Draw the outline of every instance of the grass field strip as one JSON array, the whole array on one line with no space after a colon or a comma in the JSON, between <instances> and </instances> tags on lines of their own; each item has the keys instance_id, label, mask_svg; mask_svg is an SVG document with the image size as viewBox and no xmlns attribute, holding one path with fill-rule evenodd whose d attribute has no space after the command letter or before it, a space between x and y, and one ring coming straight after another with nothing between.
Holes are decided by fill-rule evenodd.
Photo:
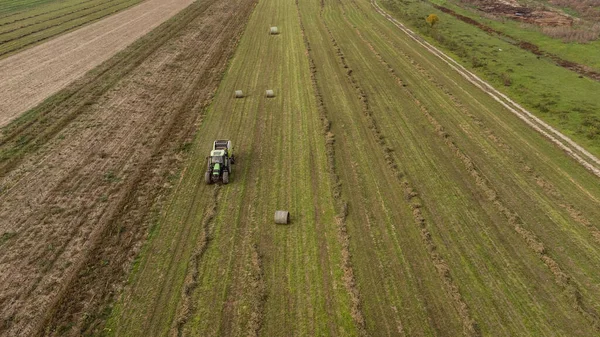
<instances>
[{"instance_id":1,"label":"grass field strip","mask_svg":"<svg viewBox=\"0 0 600 337\"><path fill-rule=\"evenodd\" d=\"M463 333L468 336L479 336L476 324L472 318L467 305L464 301L457 285L452 278L451 273L447 264L444 260L436 251L436 247L428 230L427 221L423 215L418 193L411 186L410 182L405 178L405 174L399 170L395 159L392 155L393 150L386 141L386 138L381 131L370 107L367 95L352 74L352 69L348 64L341 49L339 47L329 28L325 25L332 41L332 45L337 49L337 53L343 68L348 69L347 73L347 77L350 83L354 86L363 106L363 111L369 123L369 127L381 147L387 166L392 173L399 181L404 189L404 194L409 196L409 202L412 210L415 223L421 230L423 243L428 249L430 257L446 287L446 291L455 302L454 304L459 311L463 322ZM362 41L372 49L372 47L367 40ZM346 16L342 8L342 12L345 19ZM362 38L359 31L356 30L358 35ZM349 26L351 24L346 20Z\"/></svg>"},{"instance_id":2,"label":"grass field strip","mask_svg":"<svg viewBox=\"0 0 600 337\"><path fill-rule=\"evenodd\" d=\"M362 27L360 24L357 24L357 26ZM376 97L374 101L376 102L377 98ZM385 125L385 123L382 123L382 125Z\"/></svg>"},{"instance_id":3,"label":"grass field strip","mask_svg":"<svg viewBox=\"0 0 600 337\"><path fill-rule=\"evenodd\" d=\"M338 214L336 217L339 239L342 245L343 266L346 289L350 295L352 303L352 316L359 335L366 335L365 320L361 307L360 293L357 287L351 259L349 242L348 229L346 223L346 219L348 212L348 206L347 201L342 199L342 195L340 178L335 166L335 147L334 149L335 136L331 131L331 123L328 118L322 95L319 89L316 76L316 66L314 60L311 55L311 47L305 32L304 24L298 0L295 3L297 9L299 22L302 36L311 71L311 80L317 103L318 110L322 121L324 134L329 172L332 183L331 191L333 196L336 200L336 206Z\"/></svg>"},{"instance_id":4,"label":"grass field strip","mask_svg":"<svg viewBox=\"0 0 600 337\"><path fill-rule=\"evenodd\" d=\"M195 243L185 236L171 241L162 234L154 240L146 259L154 261L168 257L169 245L176 244L181 258L174 261L165 279L167 286L176 290L154 299L153 291L135 291L133 296L141 301L124 307L113 332L127 334L135 332L203 335L257 335L260 328L261 334L280 335L292 332L301 335L355 335L350 310L350 298L343 284L342 255L338 238L333 205L328 196L330 192L326 166L324 140L310 84L310 74L300 32L297 11L292 2L260 1L254 12L209 113L201 125L191 167L185 174L178 193L159 230L166 232L182 226L196 233L195 222L210 202L205 192L209 188L196 178L204 172L206 163L203 157L207 145L216 138L230 136L234 143L237 160L232 182L221 190L221 196L214 220L214 235L201 256L193 253ZM279 206L292 212L293 225L276 227L272 223L272 214ZM143 276L135 281L137 289L160 289L166 285L147 282ZM163 273L151 263L142 262L139 274L148 275ZM280 35L270 36L266 23L283 27ZM247 97L237 100L232 97L234 89L242 89ZM271 99L264 98L264 89L275 89L276 96ZM156 317L149 319L143 313L152 311ZM191 212L189 217L181 218L180 214Z\"/></svg>"},{"instance_id":5,"label":"grass field strip","mask_svg":"<svg viewBox=\"0 0 600 337\"><path fill-rule=\"evenodd\" d=\"M468 336L477 336L481 335L476 323L472 317L468 306L463 299L458 286L452 277L450 269L447 263L439 253L429 231L427 221L422 212L423 206L418 194L409 181L399 169L395 159L391 154L393 150L387 143L376 124L371 112L366 113L370 117L372 128L376 138L380 140L380 144L384 150L384 155L389 168L401 183L404 189L404 194L408 196L408 200L413 213L415 223L421 228L422 234L422 239L430 254L430 257L436 267L440 277L444 280L447 292L454 301L463 321L463 333ZM356 33L375 55L380 62L387 68L400 86L405 89L405 86L401 79L395 74L394 70L382 57L368 40L364 38L359 29L355 28ZM348 20L347 15L343 12L346 22L350 25L352 24ZM362 90L357 86L358 92ZM366 104L366 110L368 110L368 104ZM348 77L353 77L350 73ZM357 82L353 78L352 82ZM415 97L415 102L419 103Z\"/></svg>"},{"instance_id":6,"label":"grass field strip","mask_svg":"<svg viewBox=\"0 0 600 337\"><path fill-rule=\"evenodd\" d=\"M40 20L36 20L37 17L47 15L48 13L44 13L33 15L0 25L0 56L11 54L26 47L32 46L46 40L99 20L103 18L131 7L139 3L141 0L109 0L89 5L85 2L51 11L48 12L55 15ZM60 12L64 9L68 9L75 6L82 6L65 13Z\"/></svg>"},{"instance_id":7,"label":"grass field strip","mask_svg":"<svg viewBox=\"0 0 600 337\"><path fill-rule=\"evenodd\" d=\"M420 37L386 12L379 6L375 0L370 0L376 11L391 22L415 41L433 54L437 56L466 79L485 92L520 118L534 129L542 134L572 157L578 162L597 176L600 177L600 160L568 137L549 125L497 90L461 65L456 61Z\"/></svg>"},{"instance_id":8,"label":"grass field strip","mask_svg":"<svg viewBox=\"0 0 600 337\"><path fill-rule=\"evenodd\" d=\"M54 20L60 19L67 16L72 15L76 17L69 20L62 21L59 23L65 23L75 19L82 16L76 14L83 11L94 8L99 7L107 3L113 2L118 0L111 0L104 2L96 3L86 7L78 8L72 12L63 13L36 21L27 22L20 26L10 27L6 28L0 28L0 36L22 29ZM51 14L55 12L63 9L62 7L61 9L47 12L26 17L10 22L0 23L0 27L13 24L20 21L29 20L39 16ZM98 1L96 0L91 0L81 3L84 4L91 1ZM84 15L90 15L96 12L91 12ZM32 34L38 31L33 31L26 34ZM45 26L44 29L50 28L49 26ZM69 8L77 5L64 7ZM24 37L22 35L15 38ZM2 41L1 44L8 41ZM109 6L105 8L109 8L113 6Z\"/></svg>"},{"instance_id":9,"label":"grass field strip","mask_svg":"<svg viewBox=\"0 0 600 337\"><path fill-rule=\"evenodd\" d=\"M12 15L0 18L0 27L11 24L17 22L26 20L45 15L51 14L55 12L70 8L75 7L91 2L97 1L99 0L86 0L70 5L51 10L43 11L39 13L35 14L31 14L27 12L19 13L12 14ZM6 19L12 16L22 16L11 21L9 21Z\"/></svg>"},{"instance_id":10,"label":"grass field strip","mask_svg":"<svg viewBox=\"0 0 600 337\"><path fill-rule=\"evenodd\" d=\"M333 124L340 125L341 122L348 125L348 122L343 122L339 120L340 114L346 111L355 110L359 119L355 121L353 125L357 125L357 127L364 125L365 133L373 135L366 137L374 139L371 155L375 155L383 166L380 170L391 172L388 165L393 165L393 163L388 162L391 158L386 150L387 146L382 146L381 140L386 138L381 133L376 131L377 122L369 117L370 110L369 105L371 98L367 97L365 93L358 85L357 81L353 80L353 76L349 76L353 70L349 65L344 63L345 55L340 53L339 47L336 47L337 42L331 40L330 29L325 27L328 25L320 23L324 25L322 38L329 41L325 47L321 41L319 45L311 48L314 53L318 54L319 59L316 63L318 68L316 74L323 74L324 70L327 74L318 77L323 80L323 76L329 80L340 76L339 83L327 81L321 82L320 87L327 91L325 98L329 103L332 96L339 97L339 93L332 89L335 88L348 86L347 96L349 100L355 102L353 107L342 107L328 106L331 114L335 110L334 120ZM365 200L361 201L355 197L353 197L350 204L352 224L350 232L354 238L364 236L371 237L374 242L369 249L375 248L379 254L380 263L389 266L389 259L395 259L396 253L401 260L403 254L400 250L412 250L412 248L401 248L402 245L398 246L399 242L406 241L404 240L396 241L396 239L386 239L382 237L378 233L382 228L383 223L390 221L390 230L397 231L400 225L403 229L408 225L416 235L415 240L410 244L420 246L420 249L425 255L421 261L428 261L423 263L430 266L425 269L429 270L435 275L434 261L429 262L427 250L428 248L426 241L421 241L419 234L422 230L420 226L424 223L416 222L412 224L413 221L418 221L418 217L414 219L414 214L419 214L418 205L414 210L404 201L403 188L397 180L394 174L389 175L384 173L383 176L389 176L389 178L396 181L393 185L392 190L385 194L396 194L393 200L401 205L406 209L401 217L394 215L383 222L377 223L382 220L376 220L377 214L381 210L373 211L376 214L367 215L366 223L356 223L358 217L357 213L364 212L360 210L362 204L377 204L377 201L373 200L375 196L369 194L377 192L370 187ZM398 313L387 312L385 316L380 316L377 320L378 324L373 321L372 312L369 308L369 315L367 320L368 331L375 331L384 332L387 328L388 333L392 333L418 334L428 330L427 326L416 327L415 325L418 320L413 321L415 314L404 315L399 312L406 312L402 309L398 308ZM406 275L406 279L398 274L392 274L398 277L394 280L394 276L388 275L383 267L380 275L386 275L384 279L387 287L391 287L388 294L389 298L378 297L381 307L379 309L387 311L386 307L391 306L399 301L401 304L404 296L402 289L406 287L405 282L410 283L409 279L413 277L410 271L405 271L409 275ZM331 49L333 52L332 59L335 64L337 74L332 76L329 72L329 65L323 65L323 52L320 50ZM365 299L365 307L371 307L374 303L374 297L377 293L372 290L368 290L368 295L362 294ZM342 157L337 159L341 162L346 164L339 167L346 167L340 171L348 171L348 166L359 167L363 165L351 165L352 160L348 161L347 154L341 154ZM366 174L361 172L360 175L362 179L372 180L376 177L383 177L379 172L370 172ZM360 254L354 253L355 257L366 255L365 251L366 247L358 248L355 246L358 239L354 239L355 244L352 251L361 253ZM438 298L444 298L444 301L448 299L445 294L443 282L444 278L440 272L440 289L443 294L438 294ZM366 292L364 280L366 270L364 264L359 270L359 280L363 277L362 289ZM312 28L308 38L319 41L319 38L312 27L312 23L306 26ZM383 213L388 213L392 210L387 206L383 206ZM314 13L310 13L307 17L317 16L319 14L315 9ZM359 150L349 152L352 153L362 153L366 150L364 148ZM372 259L371 264L377 265L377 258ZM403 219L406 214L406 224L401 224ZM394 287L394 283L398 284L398 282L403 283L398 285L399 288ZM438 262L443 261L436 253ZM350 195L359 191L359 190L350 191ZM335 143L338 144L344 138L342 137ZM393 249L390 240L395 241ZM390 238L396 236L398 233L391 234ZM435 245L429 245L430 248L435 249ZM381 156L387 158L380 161ZM397 251L395 252L389 251L390 248ZM343 129L338 128L336 133ZM363 158L360 162L366 162ZM440 271L444 268L440 265ZM345 146L340 145L342 150ZM319 20L321 22L330 20ZM367 228L361 229L364 225ZM332 9L328 9L329 14ZM379 168L379 164L374 166ZM348 185L349 181L343 185ZM342 43L340 47L345 46ZM368 221L374 215L375 217ZM394 273L399 271L395 269ZM437 279L434 276L432 280ZM381 153L382 149L385 152ZM314 5L311 7L318 7ZM396 191L396 185L398 188ZM368 224L372 224L370 227ZM390 195L385 196L390 197Z\"/></svg>"}]
</instances>

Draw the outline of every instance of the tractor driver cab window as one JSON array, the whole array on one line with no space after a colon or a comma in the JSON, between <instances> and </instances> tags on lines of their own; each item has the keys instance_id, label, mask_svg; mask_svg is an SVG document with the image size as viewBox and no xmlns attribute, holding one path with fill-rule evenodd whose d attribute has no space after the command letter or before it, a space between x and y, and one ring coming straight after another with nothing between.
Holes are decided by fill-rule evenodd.
<instances>
[{"instance_id":1,"label":"tractor driver cab window","mask_svg":"<svg viewBox=\"0 0 600 337\"><path fill-rule=\"evenodd\" d=\"M223 160L221 156L212 156L211 158L211 162L214 163L223 163Z\"/></svg>"}]
</instances>

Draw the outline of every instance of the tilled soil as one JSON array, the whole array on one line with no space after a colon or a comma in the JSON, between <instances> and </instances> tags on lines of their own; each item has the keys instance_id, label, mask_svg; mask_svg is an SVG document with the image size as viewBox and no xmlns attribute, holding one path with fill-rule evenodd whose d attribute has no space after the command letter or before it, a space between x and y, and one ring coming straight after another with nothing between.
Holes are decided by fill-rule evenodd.
<instances>
[{"instance_id":1,"label":"tilled soil","mask_svg":"<svg viewBox=\"0 0 600 337\"><path fill-rule=\"evenodd\" d=\"M67 332L71 334L94 333L94 326L106 311L106 305L113 297L145 235L153 207L167 190L186 152L185 143L190 140L218 84L227 61L233 51L251 7L249 0L241 9L232 4L210 1L194 4L144 38L61 92L57 98L35 109L25 122L6 128L0 140L0 236L0 268L5 271L0 276L0 335L50 335ZM174 12L173 4L150 13ZM190 1L177 1L182 6Z\"/></svg>"},{"instance_id":2,"label":"tilled soil","mask_svg":"<svg viewBox=\"0 0 600 337\"><path fill-rule=\"evenodd\" d=\"M189 5L192 0L174 0L170 1L148 0L139 5L33 48L0 61L0 122L0 126L5 125L25 111L33 107L111 57Z\"/></svg>"}]
</instances>

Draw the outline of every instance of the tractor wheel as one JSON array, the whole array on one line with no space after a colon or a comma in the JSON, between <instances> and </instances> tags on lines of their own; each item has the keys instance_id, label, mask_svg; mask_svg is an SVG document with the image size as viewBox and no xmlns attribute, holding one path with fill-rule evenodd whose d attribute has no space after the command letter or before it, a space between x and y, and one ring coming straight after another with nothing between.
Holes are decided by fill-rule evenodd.
<instances>
[{"instance_id":1,"label":"tractor wheel","mask_svg":"<svg viewBox=\"0 0 600 337\"><path fill-rule=\"evenodd\" d=\"M225 171L224 173L223 171L223 178L222 176L223 182L224 184L228 184L229 180L229 172Z\"/></svg>"},{"instance_id":2,"label":"tractor wheel","mask_svg":"<svg viewBox=\"0 0 600 337\"><path fill-rule=\"evenodd\" d=\"M211 182L211 178L210 171L206 171L205 176L205 180L206 184L211 184L212 180Z\"/></svg>"}]
</instances>

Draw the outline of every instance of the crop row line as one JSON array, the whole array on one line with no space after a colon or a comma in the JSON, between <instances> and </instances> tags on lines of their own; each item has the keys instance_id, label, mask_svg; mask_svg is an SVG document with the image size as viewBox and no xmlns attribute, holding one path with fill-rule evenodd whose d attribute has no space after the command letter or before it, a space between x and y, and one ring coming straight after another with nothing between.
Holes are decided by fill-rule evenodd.
<instances>
[{"instance_id":1,"label":"crop row line","mask_svg":"<svg viewBox=\"0 0 600 337\"><path fill-rule=\"evenodd\" d=\"M123 3L118 3L110 6L101 8L82 16L77 16L68 20L59 22L55 24L43 27L39 29L13 37L6 39L0 41L0 45L21 39L25 37L57 27L70 22L82 19L102 11L121 5ZM27 26L17 28L0 33L0 36L5 35L18 30L32 26L39 23L34 23ZM64 16L77 13L78 12L69 13ZM102 5L98 5L91 8L97 7ZM108 2L112 2L116 0L111 0ZM47 21L53 20L55 18L48 20ZM41 24L46 21L42 21Z\"/></svg>"},{"instance_id":2,"label":"crop row line","mask_svg":"<svg viewBox=\"0 0 600 337\"><path fill-rule=\"evenodd\" d=\"M44 36L33 41L28 42L24 44L20 44L18 47L2 51L0 51L0 57L18 50L51 38L67 31L70 31L88 24L93 21L96 21L132 6L136 4L135 0L134 2L127 4L125 7L114 9L90 20L79 23L75 25L70 26L65 29L55 33L48 36ZM65 23L73 21L82 17L77 18L60 23L32 32L16 37L5 40L0 42L0 46L7 43L38 33L45 31L49 29L63 25ZM85 16L89 16L101 12L106 9L117 7L119 4L93 12Z\"/></svg>"},{"instance_id":3,"label":"crop row line","mask_svg":"<svg viewBox=\"0 0 600 337\"><path fill-rule=\"evenodd\" d=\"M568 214L573 220L582 225L589 231L596 242L600 244L600 230L596 227L573 205L564 199L566 198L556 189L552 183L543 177L532 168L532 165L528 164L526 158L514 152L510 145L507 144L488 127L481 119L469 112L461 102L442 84L428 71L407 54L399 48L395 50L409 61L411 65L446 95L460 111L473 120L474 124L478 126L488 138L495 144L507 155L520 164L521 171L530 176L548 197L554 199L558 206L566 210ZM394 69L386 62L388 69L393 76L397 76ZM401 80L397 79L406 91L410 92ZM397 48L398 46L386 36L384 37ZM416 95L410 94L414 98Z\"/></svg>"},{"instance_id":4,"label":"crop row line","mask_svg":"<svg viewBox=\"0 0 600 337\"><path fill-rule=\"evenodd\" d=\"M600 328L600 321L597 315L592 308L588 308L583 302L582 296L580 291L572 278L563 271L555 260L550 257L543 243L537 237L534 233L523 227L523 223L518 214L511 210L503 203L496 190L491 187L489 182L479 171L471 158L460 149L453 140L451 136L444 128L431 114L422 102L406 87L388 64L391 73L396 79L401 88L407 92L432 126L433 126L437 134L444 142L455 156L462 162L470 176L475 180L475 184L482 192L486 199L494 205L499 213L503 215L513 227L516 232L525 240L529 248L534 251L551 271L557 284L567 291L576 309L581 313L598 329Z\"/></svg>"},{"instance_id":5,"label":"crop row line","mask_svg":"<svg viewBox=\"0 0 600 337\"><path fill-rule=\"evenodd\" d=\"M342 248L342 268L344 285L350 297L351 303L351 316L360 336L367 336L365 319L361 307L360 293L356 284L350 249L350 239L347 228L346 221L348 213L348 203L343 199L342 192L342 184L336 166L334 142L335 144L335 136L331 130L331 122L328 118L327 111L316 77L317 68L311 53L310 43L306 35L298 0L295 0L300 24L301 32L305 46L307 57L309 62L311 82L317 103L317 107L321 119L323 132L325 139L325 145L328 169L330 178L332 183L331 187L331 191L337 214L334 219L338 233L338 240ZM324 5L322 0L321 1L321 12Z\"/></svg>"},{"instance_id":6,"label":"crop row line","mask_svg":"<svg viewBox=\"0 0 600 337\"><path fill-rule=\"evenodd\" d=\"M60 15L42 20L33 22L20 26L16 27L0 32L0 36L4 35L23 29L40 24L51 21L63 18L70 15L76 14L80 12L102 6L111 2L118 1L120 0L109 0L108 2L93 5L88 7L84 7L74 11L70 12L64 13ZM61 22L60 24L69 22L86 16L97 12L92 12L88 14L83 16L78 16L73 19ZM37 32L42 31L46 29L52 28L54 26L48 26L43 29L36 31ZM104 9L112 7L114 6L108 6ZM6 25L4 24L0 24L0 27ZM6 43L4 42L0 42L1 43ZM11 41L6 41L7 42Z\"/></svg>"},{"instance_id":7,"label":"crop row line","mask_svg":"<svg viewBox=\"0 0 600 337\"><path fill-rule=\"evenodd\" d=\"M58 8L53 10L44 12L37 14L28 16L8 22L0 23L0 27L3 26L11 24L17 22L22 21L49 14L69 8L79 6L86 3L96 1L98 0L86 0L84 1L78 2L72 5ZM11 16L15 16L20 14L22 13L16 13L12 15ZM9 16L8 16L0 18L0 20L4 19Z\"/></svg>"}]
</instances>

